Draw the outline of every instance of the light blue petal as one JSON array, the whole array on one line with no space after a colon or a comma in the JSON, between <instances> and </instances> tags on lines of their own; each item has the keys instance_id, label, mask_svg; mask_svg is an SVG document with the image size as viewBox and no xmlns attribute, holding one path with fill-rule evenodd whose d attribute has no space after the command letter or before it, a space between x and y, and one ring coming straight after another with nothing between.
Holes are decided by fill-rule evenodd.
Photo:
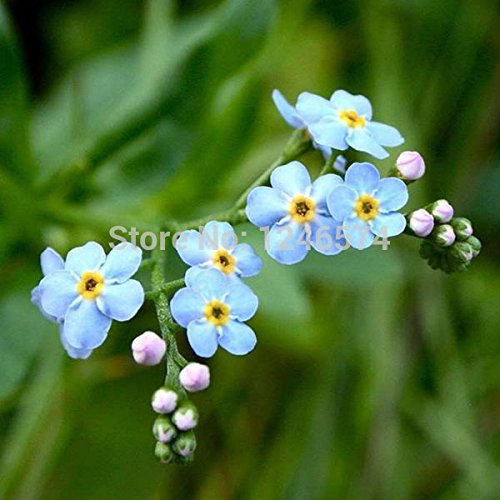
<instances>
[{"instance_id":1,"label":"light blue petal","mask_svg":"<svg viewBox=\"0 0 500 500\"><path fill-rule=\"evenodd\" d=\"M313 140L313 144L314 148L319 150L322 154L325 159L326 160L327 160L331 157L332 153L332 149L329 147L320 145Z\"/></svg>"},{"instance_id":2,"label":"light blue petal","mask_svg":"<svg viewBox=\"0 0 500 500\"><path fill-rule=\"evenodd\" d=\"M387 152L364 128L351 128L347 137L346 141L351 147L359 151L366 152L378 159L383 159L389 156Z\"/></svg>"},{"instance_id":3,"label":"light blue petal","mask_svg":"<svg viewBox=\"0 0 500 500\"><path fill-rule=\"evenodd\" d=\"M371 120L372 116L372 107L370 101L365 97L361 95L353 95L343 90L337 90L331 95L330 101L338 110L354 110L368 120Z\"/></svg>"},{"instance_id":4,"label":"light blue petal","mask_svg":"<svg viewBox=\"0 0 500 500\"><path fill-rule=\"evenodd\" d=\"M231 249L235 247L237 243L237 236L232 226L227 222L209 221L204 227L202 233L202 247L205 247L211 252L220 248Z\"/></svg>"},{"instance_id":5,"label":"light blue petal","mask_svg":"<svg viewBox=\"0 0 500 500\"><path fill-rule=\"evenodd\" d=\"M127 321L134 317L144 302L144 291L141 283L136 280L128 280L127 282L118 284L106 284L101 294L97 299L97 306L102 313L118 321Z\"/></svg>"},{"instance_id":6,"label":"light blue petal","mask_svg":"<svg viewBox=\"0 0 500 500\"><path fill-rule=\"evenodd\" d=\"M365 163L354 163L347 169L345 177L345 184L353 189L357 192L358 196L364 194L373 194L377 188L380 180L380 174L377 168L370 163L363 162Z\"/></svg>"},{"instance_id":7,"label":"light blue petal","mask_svg":"<svg viewBox=\"0 0 500 500\"><path fill-rule=\"evenodd\" d=\"M250 277L259 274L262 268L262 260L255 252L251 245L243 243L236 246L232 253L232 254L236 259L236 266L241 273L241 277Z\"/></svg>"},{"instance_id":8,"label":"light blue petal","mask_svg":"<svg viewBox=\"0 0 500 500\"><path fill-rule=\"evenodd\" d=\"M311 223L311 246L320 253L326 255L337 255L345 245L345 240L343 236L337 239L338 233L342 234L337 228L341 226L341 222L335 220L330 217L321 215L317 215Z\"/></svg>"},{"instance_id":9,"label":"light blue petal","mask_svg":"<svg viewBox=\"0 0 500 500\"><path fill-rule=\"evenodd\" d=\"M331 114L333 110L329 101L323 97L307 92L303 92L298 97L296 108L299 114L308 126L322 119L326 114Z\"/></svg>"},{"instance_id":10,"label":"light blue petal","mask_svg":"<svg viewBox=\"0 0 500 500\"><path fill-rule=\"evenodd\" d=\"M210 261L213 250L209 248L210 244L207 244L206 239L202 237L198 231L194 230L186 230L182 234L175 243L175 247L182 260L187 264L191 266L194 266Z\"/></svg>"},{"instance_id":11,"label":"light blue petal","mask_svg":"<svg viewBox=\"0 0 500 500\"><path fill-rule=\"evenodd\" d=\"M374 219L370 221L370 225L372 230L377 236L388 237L396 236L402 233L406 226L406 219L402 214L398 213L391 213L387 214L380 214Z\"/></svg>"},{"instance_id":12,"label":"light blue petal","mask_svg":"<svg viewBox=\"0 0 500 500\"><path fill-rule=\"evenodd\" d=\"M293 222L280 225L274 225L269 232L266 244L266 251L273 259L283 264L290 265L298 263L304 259L308 251L307 247L304 243L304 238L301 238L301 235L304 230L304 225ZM302 243L296 243L301 239Z\"/></svg>"},{"instance_id":13,"label":"light blue petal","mask_svg":"<svg viewBox=\"0 0 500 500\"><path fill-rule=\"evenodd\" d=\"M373 243L374 235L371 230L369 224L365 221L358 219L356 216L345 218L343 225L343 230L345 237L351 246L359 250L362 250L369 247Z\"/></svg>"},{"instance_id":14,"label":"light blue petal","mask_svg":"<svg viewBox=\"0 0 500 500\"><path fill-rule=\"evenodd\" d=\"M218 346L218 335L215 326L205 320L195 320L188 324L187 331L187 336L189 343L196 355L207 358L214 355Z\"/></svg>"},{"instance_id":15,"label":"light blue petal","mask_svg":"<svg viewBox=\"0 0 500 500\"><path fill-rule=\"evenodd\" d=\"M279 190L292 197L298 194L304 194L309 186L311 185L311 180L308 172L305 166L301 163L297 161L293 161L277 168L272 172L270 180L272 187Z\"/></svg>"},{"instance_id":16,"label":"light blue petal","mask_svg":"<svg viewBox=\"0 0 500 500\"><path fill-rule=\"evenodd\" d=\"M92 354L93 350L91 349L79 349L75 348L69 344L66 338L64 331L64 324L60 324L60 339L63 346L69 356L74 359L86 359Z\"/></svg>"},{"instance_id":17,"label":"light blue petal","mask_svg":"<svg viewBox=\"0 0 500 500\"><path fill-rule=\"evenodd\" d=\"M87 300L79 297L70 306L66 314L64 324L64 334L68 343L73 347L77 349L94 349L100 346L105 340L111 325L112 319L100 313L95 300Z\"/></svg>"},{"instance_id":18,"label":"light blue petal","mask_svg":"<svg viewBox=\"0 0 500 500\"><path fill-rule=\"evenodd\" d=\"M49 247L48 247L41 253L40 260L43 275L45 276L53 272L64 269L64 261L62 257L56 251Z\"/></svg>"},{"instance_id":19,"label":"light blue petal","mask_svg":"<svg viewBox=\"0 0 500 500\"><path fill-rule=\"evenodd\" d=\"M199 265L190 268L186 271L184 279L185 283L187 287L192 287L193 285L196 281L198 274L203 271L208 269L208 267L207 267Z\"/></svg>"},{"instance_id":20,"label":"light blue petal","mask_svg":"<svg viewBox=\"0 0 500 500\"><path fill-rule=\"evenodd\" d=\"M205 269L196 273L189 281L189 286L201 294L201 295L207 302L215 299L221 300L226 296L229 291L229 278L223 273L217 269L214 268L210 269Z\"/></svg>"},{"instance_id":21,"label":"light blue petal","mask_svg":"<svg viewBox=\"0 0 500 500\"><path fill-rule=\"evenodd\" d=\"M170 304L172 315L176 322L186 329L190 322L202 318L204 313L205 302L200 293L189 288L183 288L175 293L175 294L171 300Z\"/></svg>"},{"instance_id":22,"label":"light blue petal","mask_svg":"<svg viewBox=\"0 0 500 500\"><path fill-rule=\"evenodd\" d=\"M249 287L241 282L232 284L229 294L225 301L230 307L230 316L235 318L241 321L245 321L253 317L257 310L258 306L258 298Z\"/></svg>"},{"instance_id":23,"label":"light blue petal","mask_svg":"<svg viewBox=\"0 0 500 500\"><path fill-rule=\"evenodd\" d=\"M347 160L343 155L338 155L335 160L332 168L344 174L346 170Z\"/></svg>"},{"instance_id":24,"label":"light blue petal","mask_svg":"<svg viewBox=\"0 0 500 500\"><path fill-rule=\"evenodd\" d=\"M257 187L250 192L247 199L246 213L249 220L255 225L259 227L269 227L280 220L288 214L288 207L289 203L281 191L268 187Z\"/></svg>"},{"instance_id":25,"label":"light blue petal","mask_svg":"<svg viewBox=\"0 0 500 500\"><path fill-rule=\"evenodd\" d=\"M291 126L299 129L307 127L305 123L302 119L295 108L288 102L279 90L275 89L272 93L272 98L278 110L287 123Z\"/></svg>"},{"instance_id":26,"label":"light blue petal","mask_svg":"<svg viewBox=\"0 0 500 500\"><path fill-rule=\"evenodd\" d=\"M348 130L347 126L339 121L332 119L326 119L309 126L309 128L311 135L316 142L321 145L330 147L337 150L345 150L349 147L346 141Z\"/></svg>"},{"instance_id":27,"label":"light blue petal","mask_svg":"<svg viewBox=\"0 0 500 500\"><path fill-rule=\"evenodd\" d=\"M67 271L71 271L79 275L86 271L90 271L99 270L103 263L105 262L106 256L102 246L95 242L89 242L80 247L77 247L69 251L66 258L65 268Z\"/></svg>"},{"instance_id":28,"label":"light blue petal","mask_svg":"<svg viewBox=\"0 0 500 500\"><path fill-rule=\"evenodd\" d=\"M376 194L376 198L380 201L380 209L382 212L386 212L398 210L404 206L407 202L409 197L408 193L408 189L406 185L402 180L395 178L385 178L380 181Z\"/></svg>"},{"instance_id":29,"label":"light blue petal","mask_svg":"<svg viewBox=\"0 0 500 500\"><path fill-rule=\"evenodd\" d=\"M38 286L37 286L31 290L31 301L40 311L44 317L50 321L57 323L57 317L47 314L43 309L41 305L41 298L40 291Z\"/></svg>"},{"instance_id":30,"label":"light blue petal","mask_svg":"<svg viewBox=\"0 0 500 500\"><path fill-rule=\"evenodd\" d=\"M388 125L376 122L370 122L365 125L367 129L375 140L378 143L383 146L391 147L398 146L404 143L404 139L396 128Z\"/></svg>"},{"instance_id":31,"label":"light blue petal","mask_svg":"<svg viewBox=\"0 0 500 500\"><path fill-rule=\"evenodd\" d=\"M43 310L48 314L57 318L64 316L71 303L77 298L78 294L76 289L77 283L77 279L75 275L70 272L61 270L53 272L42 279L39 285L40 300Z\"/></svg>"},{"instance_id":32,"label":"light blue petal","mask_svg":"<svg viewBox=\"0 0 500 500\"><path fill-rule=\"evenodd\" d=\"M342 185L334 188L327 198L327 203L328 209L333 218L339 221L342 221L353 214L355 203L358 197L357 192L347 185Z\"/></svg>"},{"instance_id":33,"label":"light blue petal","mask_svg":"<svg viewBox=\"0 0 500 500\"><path fill-rule=\"evenodd\" d=\"M338 185L343 185L343 179L339 176L335 174L327 174L321 176L314 181L312 185L311 198L315 201L317 209L324 210L326 209L327 197L334 188L340 186Z\"/></svg>"},{"instance_id":34,"label":"light blue petal","mask_svg":"<svg viewBox=\"0 0 500 500\"><path fill-rule=\"evenodd\" d=\"M122 283L134 275L137 271L140 265L142 258L142 250L138 247L130 243L121 243L112 249L106 258L106 260L100 271L104 276L106 281L112 281L118 283Z\"/></svg>"},{"instance_id":35,"label":"light blue petal","mask_svg":"<svg viewBox=\"0 0 500 500\"><path fill-rule=\"evenodd\" d=\"M256 336L253 330L247 325L231 319L223 328L221 337L219 339L219 345L233 355L244 355L253 350L257 342Z\"/></svg>"}]
</instances>

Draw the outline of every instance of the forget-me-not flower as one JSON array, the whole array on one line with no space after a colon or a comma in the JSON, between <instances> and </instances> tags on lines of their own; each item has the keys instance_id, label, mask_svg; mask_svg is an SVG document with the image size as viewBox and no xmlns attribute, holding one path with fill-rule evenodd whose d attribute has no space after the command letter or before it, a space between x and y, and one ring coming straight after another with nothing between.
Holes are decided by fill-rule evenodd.
<instances>
[{"instance_id":1,"label":"forget-me-not flower","mask_svg":"<svg viewBox=\"0 0 500 500\"><path fill-rule=\"evenodd\" d=\"M185 280L187 287L177 291L170 303L172 315L177 323L187 329L187 338L196 355L203 357L210 357L214 355L219 345L233 355L244 355L250 352L256 345L256 336L252 329L244 323L255 315L258 305L258 299L248 286L237 280L231 280L228 276L216 269L202 269L198 267L191 267L186 273Z\"/></svg>"},{"instance_id":2,"label":"forget-me-not flower","mask_svg":"<svg viewBox=\"0 0 500 500\"><path fill-rule=\"evenodd\" d=\"M317 95L307 92L299 95L296 109L299 116L305 121L312 136L319 145L339 150L345 150L351 147L359 151L366 152L379 159L387 158L388 154L383 146L393 147L403 143L404 139L396 129L388 125L372 121L372 107L369 100L361 95L353 95L343 90L336 90L329 100Z\"/></svg>"},{"instance_id":3,"label":"forget-me-not flower","mask_svg":"<svg viewBox=\"0 0 500 500\"><path fill-rule=\"evenodd\" d=\"M326 198L331 190L342 183L342 178L334 174L322 175L312 183L308 172L304 165L296 160L275 169L270 178L271 187L260 186L253 189L248 195L246 213L251 222L261 228L270 228L266 240L266 250L272 258L283 264L293 264L303 260L311 246L319 252L326 255L333 255L340 252L345 241L339 228L340 222L333 219L327 209Z\"/></svg>"},{"instance_id":4,"label":"forget-me-not flower","mask_svg":"<svg viewBox=\"0 0 500 500\"><path fill-rule=\"evenodd\" d=\"M369 163L354 163L347 170L345 177L345 183L336 187L328 194L327 201L328 209L333 217L342 222L343 230L346 239L354 248L363 249L371 246L376 236L387 237L399 235L405 230L406 220L404 216L396 211L402 208L408 200L408 192L407 187L403 181L393 177L381 179L379 172L376 167Z\"/></svg>"},{"instance_id":5,"label":"forget-me-not flower","mask_svg":"<svg viewBox=\"0 0 500 500\"><path fill-rule=\"evenodd\" d=\"M67 255L64 267L53 270L42 279L36 291L38 301L44 313L61 323L63 343L78 351L92 350L100 346L104 341L113 319L119 321L126 321L132 318L143 304L144 292L141 284L137 281L129 278L138 270L143 252L132 244L122 244L114 248L107 257L99 243L89 242L83 246L72 249Z\"/></svg>"},{"instance_id":6,"label":"forget-me-not flower","mask_svg":"<svg viewBox=\"0 0 500 500\"><path fill-rule=\"evenodd\" d=\"M226 222L211 221L206 224L201 232L194 230L188 230L183 232L177 241L175 247L181 258L185 263L191 266L199 266L203 268L215 268L221 271L232 279L257 275L262 269L262 260L248 243L237 243L237 236L232 226Z\"/></svg>"}]
</instances>

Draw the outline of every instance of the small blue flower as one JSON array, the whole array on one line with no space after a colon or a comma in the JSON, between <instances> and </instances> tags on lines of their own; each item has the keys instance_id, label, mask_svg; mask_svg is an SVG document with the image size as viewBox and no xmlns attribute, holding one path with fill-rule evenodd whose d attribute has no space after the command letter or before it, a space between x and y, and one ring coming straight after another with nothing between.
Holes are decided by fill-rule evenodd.
<instances>
[{"instance_id":1,"label":"small blue flower","mask_svg":"<svg viewBox=\"0 0 500 500\"><path fill-rule=\"evenodd\" d=\"M203 357L210 357L214 355L219 345L233 355L244 355L250 352L256 345L256 336L252 329L244 323L255 315L258 305L258 299L248 286L239 281L231 280L223 273L216 269L202 269L198 267L193 267L188 270L185 277L187 287L177 291L170 303L172 315L177 323L187 329L187 338L196 355Z\"/></svg>"},{"instance_id":2,"label":"small blue flower","mask_svg":"<svg viewBox=\"0 0 500 500\"><path fill-rule=\"evenodd\" d=\"M34 302L38 304L43 312L61 325L61 341L71 357L87 357L92 350L100 346L104 341L111 325L112 320L125 321L131 319L142 305L144 300L144 292L142 286L138 281L130 279L140 265L142 253L140 249L130 244L122 244L116 247L106 256L102 247L94 241L73 249L68 253L65 264L55 251L49 250L42 258L42 269L46 274L34 292Z\"/></svg>"},{"instance_id":3,"label":"small blue flower","mask_svg":"<svg viewBox=\"0 0 500 500\"><path fill-rule=\"evenodd\" d=\"M379 172L371 163L354 163L347 170L345 178L345 184L335 187L330 193L327 198L328 209L333 217L342 222L343 231L347 240L354 248L361 249L367 248L373 243L375 236L388 237L399 235L404 231L406 224L405 217L396 211L403 207L408 200L408 189L402 180L393 177L381 179Z\"/></svg>"},{"instance_id":4,"label":"small blue flower","mask_svg":"<svg viewBox=\"0 0 500 500\"><path fill-rule=\"evenodd\" d=\"M377 158L382 159L387 157L388 153L382 146L394 147L403 143L404 139L395 128L384 124L372 121L372 108L368 99L361 95L353 95L343 90L336 90L329 100L314 94L306 92L299 95L296 110L301 119L306 123L313 138L319 145L339 150L345 150L351 147L359 151L367 152Z\"/></svg>"},{"instance_id":5,"label":"small blue flower","mask_svg":"<svg viewBox=\"0 0 500 500\"><path fill-rule=\"evenodd\" d=\"M176 243L176 249L183 261L190 266L199 266L206 269L215 268L223 272L232 279L238 279L242 277L250 277L258 274L262 267L262 260L248 243L237 244L237 236L232 226L226 222L211 221L206 224L201 233L195 230L184 231Z\"/></svg>"},{"instance_id":6,"label":"small blue flower","mask_svg":"<svg viewBox=\"0 0 500 500\"><path fill-rule=\"evenodd\" d=\"M266 251L274 259L283 264L294 264L303 260L311 246L319 252L326 255L333 255L339 253L345 240L340 232L340 223L332 218L327 209L326 198L330 191L343 182L340 176L333 174L322 175L312 183L307 169L297 160L277 168L272 172L270 181L272 187L256 187L248 195L246 213L251 222L261 228L269 228L266 240Z\"/></svg>"},{"instance_id":7,"label":"small blue flower","mask_svg":"<svg viewBox=\"0 0 500 500\"><path fill-rule=\"evenodd\" d=\"M272 94L272 99L279 112L288 124L295 129L302 129L307 130L312 140L313 146L321 151L326 159L330 158L332 152L330 147L326 147L319 144L315 141L314 135L308 127L308 123L304 119L299 113L296 108L288 102L279 90L275 89Z\"/></svg>"}]
</instances>

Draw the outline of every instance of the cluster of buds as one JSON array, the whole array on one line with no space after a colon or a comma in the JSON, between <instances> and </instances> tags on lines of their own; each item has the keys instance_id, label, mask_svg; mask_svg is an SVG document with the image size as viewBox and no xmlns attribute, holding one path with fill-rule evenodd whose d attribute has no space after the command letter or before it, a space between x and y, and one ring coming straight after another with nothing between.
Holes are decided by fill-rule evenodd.
<instances>
[{"instance_id":1,"label":"cluster of buds","mask_svg":"<svg viewBox=\"0 0 500 500\"><path fill-rule=\"evenodd\" d=\"M473 234L472 224L468 219L461 217L454 217L454 209L447 200L439 200L426 207L415 211L407 215L407 231L416 236L424 239L421 245L420 252L421 257L428 261L431 268L440 269L448 273L464 271L469 267L472 260L480 253L481 243Z\"/></svg>"}]
</instances>

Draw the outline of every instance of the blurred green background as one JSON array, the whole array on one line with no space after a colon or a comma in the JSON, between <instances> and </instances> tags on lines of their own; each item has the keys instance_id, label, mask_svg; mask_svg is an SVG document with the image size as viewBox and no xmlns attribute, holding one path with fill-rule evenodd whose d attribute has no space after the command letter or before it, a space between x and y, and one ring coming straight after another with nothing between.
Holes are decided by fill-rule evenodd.
<instances>
[{"instance_id":1,"label":"blurred green background","mask_svg":"<svg viewBox=\"0 0 500 500\"><path fill-rule=\"evenodd\" d=\"M0 5L0 498L143 499L495 499L500 498L500 269L498 265L500 220L499 117L500 60L499 3L495 0L235 0L217 1L119 0L13 0ZM329 258L311 253L304 262L289 269L265 258L265 272L250 281L262 303L253 324L260 340L256 351L241 359L220 351L211 361L212 387L193 397L201 412L195 463L190 466L161 466L153 456L151 393L163 382L163 366L148 369L135 366L128 351L131 340L145 329L158 330L151 303L131 323L114 324L108 341L86 362L68 360L59 344L57 330L30 304L29 292L41 277L37 256L48 244L62 253L91 239L107 244L109 227L118 224L146 230L168 216L183 220L228 208L237 195L277 157L290 131L271 103L270 92L277 86L292 101L305 89L327 96L338 87L370 97L378 120L397 126L406 138L405 149L418 149L427 161L426 179L412 187L411 209L445 196L456 206L458 215L470 216L485 249L467 274L448 276L430 270L418 256L418 242L401 236L384 252L379 247ZM168 272L173 279L182 276L184 267L171 251ZM314 174L322 163L317 152L304 158ZM264 255L261 234L249 228L250 239ZM388 169L400 149L378 166ZM185 340L179 339L183 353L192 358Z\"/></svg>"}]
</instances>

